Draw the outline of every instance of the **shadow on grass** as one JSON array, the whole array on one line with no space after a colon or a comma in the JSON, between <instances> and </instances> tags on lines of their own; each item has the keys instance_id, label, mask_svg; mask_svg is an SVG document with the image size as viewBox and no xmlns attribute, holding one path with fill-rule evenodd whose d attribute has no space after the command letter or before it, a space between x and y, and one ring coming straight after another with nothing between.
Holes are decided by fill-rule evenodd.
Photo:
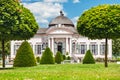
<instances>
[{"instance_id":1,"label":"shadow on grass","mask_svg":"<svg viewBox=\"0 0 120 80\"><path fill-rule=\"evenodd\" d=\"M5 67L7 68L0 68L0 70L10 70L15 68L13 67L8 67L10 68Z\"/></svg>"}]
</instances>

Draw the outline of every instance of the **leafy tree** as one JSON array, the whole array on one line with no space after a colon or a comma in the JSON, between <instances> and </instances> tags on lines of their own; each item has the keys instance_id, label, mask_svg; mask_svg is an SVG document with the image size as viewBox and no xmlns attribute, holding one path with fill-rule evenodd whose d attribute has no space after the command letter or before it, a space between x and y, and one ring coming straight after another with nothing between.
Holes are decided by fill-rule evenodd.
<instances>
[{"instance_id":1,"label":"leafy tree","mask_svg":"<svg viewBox=\"0 0 120 80\"><path fill-rule=\"evenodd\" d=\"M24 41L21 45L17 52L16 57L15 57L13 66L16 67L27 67L36 66L36 59L35 59L33 51L30 45L27 41Z\"/></svg>"},{"instance_id":2,"label":"leafy tree","mask_svg":"<svg viewBox=\"0 0 120 80\"><path fill-rule=\"evenodd\" d=\"M85 55L83 60L83 64L95 64L95 59L94 59L90 50L88 50Z\"/></svg>"},{"instance_id":3,"label":"leafy tree","mask_svg":"<svg viewBox=\"0 0 120 80\"><path fill-rule=\"evenodd\" d=\"M54 64L56 62L54 60L52 50L51 52L50 48L47 47L43 53L40 61L40 64Z\"/></svg>"},{"instance_id":4,"label":"leafy tree","mask_svg":"<svg viewBox=\"0 0 120 80\"><path fill-rule=\"evenodd\" d=\"M5 47L6 45L5 49L5 53L6 57L8 55L10 55L10 41L6 41L8 42L5 42ZM2 46L0 41L0 55L2 52Z\"/></svg>"},{"instance_id":5,"label":"leafy tree","mask_svg":"<svg viewBox=\"0 0 120 80\"><path fill-rule=\"evenodd\" d=\"M6 41L15 40L25 40L30 38L33 37L36 32L38 28L38 26L35 20L33 15L27 8L23 7L24 6L20 4L19 0L0 0L0 38L2 46L2 53L3 69L5 66L5 45L4 45Z\"/></svg>"},{"instance_id":6,"label":"leafy tree","mask_svg":"<svg viewBox=\"0 0 120 80\"><path fill-rule=\"evenodd\" d=\"M117 56L120 56L120 39L113 39L112 42L112 51L113 55L117 58Z\"/></svg>"},{"instance_id":7,"label":"leafy tree","mask_svg":"<svg viewBox=\"0 0 120 80\"><path fill-rule=\"evenodd\" d=\"M77 29L79 33L80 34L87 37L91 39L105 39L105 47L106 45L105 50L105 67L108 67L107 58L107 52L108 54L107 49L108 39L111 39L120 37L119 34L120 36L120 5L109 5L105 4L107 5L100 5L96 7L92 7L92 8L84 12L78 20L77 25Z\"/></svg>"},{"instance_id":8,"label":"leafy tree","mask_svg":"<svg viewBox=\"0 0 120 80\"><path fill-rule=\"evenodd\" d=\"M57 64L61 64L62 60L63 62L63 57L61 53L61 52L58 51L55 56L55 61Z\"/></svg>"}]
</instances>

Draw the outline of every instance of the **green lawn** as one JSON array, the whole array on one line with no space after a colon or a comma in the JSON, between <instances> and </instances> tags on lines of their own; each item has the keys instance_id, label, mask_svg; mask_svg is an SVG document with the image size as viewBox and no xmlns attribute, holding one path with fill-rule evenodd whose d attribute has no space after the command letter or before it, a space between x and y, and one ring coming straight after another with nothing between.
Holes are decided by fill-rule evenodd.
<instances>
[{"instance_id":1,"label":"green lawn","mask_svg":"<svg viewBox=\"0 0 120 80\"><path fill-rule=\"evenodd\" d=\"M59 64L53 65L39 65L35 67L31 67L17 68L12 69L8 70L0 70L0 80L120 80L120 63L119 65L114 63L115 64L111 63L113 64L110 63L108 68L104 68L104 64L100 64L101 63L97 64L85 64L87 65L79 64L61 64L57 65Z\"/></svg>"}]
</instances>

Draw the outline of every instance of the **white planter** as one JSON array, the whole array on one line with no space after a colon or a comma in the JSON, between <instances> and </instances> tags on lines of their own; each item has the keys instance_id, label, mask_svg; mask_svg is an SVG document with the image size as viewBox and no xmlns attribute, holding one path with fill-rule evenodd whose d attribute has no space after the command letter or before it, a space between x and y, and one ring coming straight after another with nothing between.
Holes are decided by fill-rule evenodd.
<instances>
[{"instance_id":1,"label":"white planter","mask_svg":"<svg viewBox=\"0 0 120 80\"><path fill-rule=\"evenodd\" d=\"M117 64L120 64L120 61L117 61Z\"/></svg>"}]
</instances>

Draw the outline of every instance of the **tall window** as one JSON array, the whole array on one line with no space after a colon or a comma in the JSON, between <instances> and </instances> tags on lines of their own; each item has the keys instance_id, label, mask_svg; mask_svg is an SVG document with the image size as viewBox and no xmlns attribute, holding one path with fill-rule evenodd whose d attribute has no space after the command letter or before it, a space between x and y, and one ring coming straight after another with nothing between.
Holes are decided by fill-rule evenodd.
<instances>
[{"instance_id":1,"label":"tall window","mask_svg":"<svg viewBox=\"0 0 120 80\"><path fill-rule=\"evenodd\" d=\"M42 52L42 45L38 44L39 45L35 45L35 54L41 54Z\"/></svg>"},{"instance_id":2,"label":"tall window","mask_svg":"<svg viewBox=\"0 0 120 80\"><path fill-rule=\"evenodd\" d=\"M96 55L98 54L98 45L96 44L90 44L90 49L93 54Z\"/></svg>"},{"instance_id":3,"label":"tall window","mask_svg":"<svg viewBox=\"0 0 120 80\"><path fill-rule=\"evenodd\" d=\"M85 54L87 49L87 45L85 44L81 44L80 47L80 52L81 54Z\"/></svg>"},{"instance_id":4,"label":"tall window","mask_svg":"<svg viewBox=\"0 0 120 80\"><path fill-rule=\"evenodd\" d=\"M43 43L42 46L42 50L45 50L48 45L48 43Z\"/></svg>"},{"instance_id":5,"label":"tall window","mask_svg":"<svg viewBox=\"0 0 120 80\"><path fill-rule=\"evenodd\" d=\"M79 46L78 44L77 50L78 48L78 53L81 54L85 54L87 49L87 45L85 44L80 44Z\"/></svg>"},{"instance_id":6,"label":"tall window","mask_svg":"<svg viewBox=\"0 0 120 80\"><path fill-rule=\"evenodd\" d=\"M72 53L75 53L75 42L73 42L72 45Z\"/></svg>"},{"instance_id":7,"label":"tall window","mask_svg":"<svg viewBox=\"0 0 120 80\"><path fill-rule=\"evenodd\" d=\"M100 47L100 54L103 55L105 54L105 44L101 44Z\"/></svg>"},{"instance_id":8,"label":"tall window","mask_svg":"<svg viewBox=\"0 0 120 80\"><path fill-rule=\"evenodd\" d=\"M15 44L14 47L14 55L16 55L17 51L20 46L20 44Z\"/></svg>"},{"instance_id":9,"label":"tall window","mask_svg":"<svg viewBox=\"0 0 120 80\"><path fill-rule=\"evenodd\" d=\"M62 54L65 54L66 52L66 46L65 42L63 42L62 49Z\"/></svg>"},{"instance_id":10,"label":"tall window","mask_svg":"<svg viewBox=\"0 0 120 80\"><path fill-rule=\"evenodd\" d=\"M57 51L57 42L54 42L54 52L56 55Z\"/></svg>"}]
</instances>

